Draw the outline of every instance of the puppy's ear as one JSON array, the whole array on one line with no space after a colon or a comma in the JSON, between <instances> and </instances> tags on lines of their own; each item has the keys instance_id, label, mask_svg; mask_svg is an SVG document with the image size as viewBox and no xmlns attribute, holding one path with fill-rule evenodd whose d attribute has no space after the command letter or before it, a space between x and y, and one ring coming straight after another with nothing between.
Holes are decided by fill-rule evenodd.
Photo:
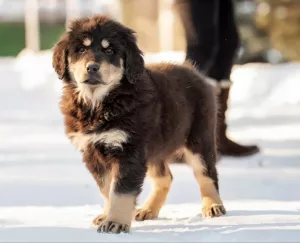
<instances>
[{"instance_id":1,"label":"puppy's ear","mask_svg":"<svg viewBox=\"0 0 300 243\"><path fill-rule=\"evenodd\" d=\"M134 33L131 29L129 34L126 39L127 39L126 48L126 56L125 60L126 76L127 78L130 83L135 83L136 81L144 71L144 62L143 55L142 51L138 48L136 41L136 36L135 38Z\"/></svg>"},{"instance_id":2,"label":"puppy's ear","mask_svg":"<svg viewBox=\"0 0 300 243\"><path fill-rule=\"evenodd\" d=\"M60 40L54 47L52 61L52 65L58 75L59 79L63 79L64 78L66 74L67 62L67 52L68 36L63 36Z\"/></svg>"}]
</instances>

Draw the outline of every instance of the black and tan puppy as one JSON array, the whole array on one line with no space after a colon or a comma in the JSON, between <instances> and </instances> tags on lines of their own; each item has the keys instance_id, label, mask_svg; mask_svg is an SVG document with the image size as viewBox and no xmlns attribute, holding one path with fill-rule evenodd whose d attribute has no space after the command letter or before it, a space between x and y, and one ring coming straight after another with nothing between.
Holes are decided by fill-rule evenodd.
<instances>
[{"instance_id":1,"label":"black and tan puppy","mask_svg":"<svg viewBox=\"0 0 300 243\"><path fill-rule=\"evenodd\" d=\"M213 88L193 66L188 64L180 65L162 64L145 67L141 51L137 46L133 31L107 17L98 15L90 18L79 19L71 24L69 32L64 35L54 48L53 66L64 83L61 108L65 121L66 134L83 155L83 160L96 181L105 200L105 210L103 214L95 218L94 223L99 226L98 232L129 232L133 216L137 221L156 218L166 198L173 178L167 163L178 153L193 168L203 199L202 216L219 216L226 213L218 192L218 178L215 165L216 159L216 102ZM139 210L135 210L136 199L141 190L146 173L154 180L154 189L148 200Z\"/></svg>"}]
</instances>

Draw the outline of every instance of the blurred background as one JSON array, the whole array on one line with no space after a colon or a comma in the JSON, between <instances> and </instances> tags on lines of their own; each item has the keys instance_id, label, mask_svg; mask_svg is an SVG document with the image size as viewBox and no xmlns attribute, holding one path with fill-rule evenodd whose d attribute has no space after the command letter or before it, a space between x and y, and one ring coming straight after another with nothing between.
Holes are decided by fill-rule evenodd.
<instances>
[{"instance_id":1,"label":"blurred background","mask_svg":"<svg viewBox=\"0 0 300 243\"><path fill-rule=\"evenodd\" d=\"M181 22L173 8L171 0L152 0L148 1L138 0L0 0L0 56L16 56L26 47L36 51L50 49L63 31L66 23L71 19L81 16L88 16L95 13L106 13L111 15L115 18L134 29L138 32L140 46L145 52L174 51L181 51L185 49L185 41ZM300 60L300 27L299 23L300 17L300 1L296 0L237 0L236 5L236 14L243 42L240 53L239 63L256 62L268 62L275 63Z\"/></svg>"},{"instance_id":2,"label":"blurred background","mask_svg":"<svg viewBox=\"0 0 300 243\"><path fill-rule=\"evenodd\" d=\"M185 40L181 22L175 11L172 0L0 0L0 195L0 242L88 242L111 241L111 238L97 235L96 231L90 228L90 222L104 204L96 185L82 162L80 153L76 151L64 134L63 120L59 107L62 85L52 67L52 48L71 19L98 13L108 14L137 31L139 45L145 54L146 63L166 61L183 61L185 57ZM227 113L229 126L228 135L236 141L245 144L258 144L262 152L254 157L240 158L222 158L218 165L219 169L221 194L228 211L228 216L210 220L201 220L200 215L200 199L199 192L190 169L179 164L171 167L175 179L160 220L154 220L146 224L134 222L132 237L138 242L145 241L147 237L154 242L173 241L184 242L200 240L204 242L295 242L300 239L299 207L300 203L300 193L293 189L300 188L300 10L300 0L236 0L236 15L242 40L242 45L231 76L233 83L230 96L230 105ZM150 187L146 182L140 201L146 199ZM121 235L119 241L129 239Z\"/></svg>"},{"instance_id":3,"label":"blurred background","mask_svg":"<svg viewBox=\"0 0 300 243\"><path fill-rule=\"evenodd\" d=\"M181 21L175 8L173 0L29 0L0 0L0 70L4 76L14 80L13 84L9 84L10 91L5 93L10 100L9 92L13 89L14 93L26 91L44 93L47 98L50 94L47 89L41 87L47 87L56 90L52 95L60 96L61 82L53 82L56 77L51 64L51 49L63 32L67 29L68 23L72 19L98 13L107 14L135 30L138 36L138 43L145 55L146 63L162 61L183 61L185 57L185 37ZM259 108L286 104L293 105L300 103L300 94L294 87L298 85L299 69L297 63L300 59L300 0L236 0L236 19L238 23L242 43L236 59L236 65L231 78L235 84L232 89L232 105L229 112L241 116L250 111L244 107L251 107L251 112L259 113ZM258 64L250 67L244 64ZM13 105L17 101L13 100L9 103ZM30 116L35 108L31 108ZM284 89L286 95L281 94ZM20 104L16 104L18 110Z\"/></svg>"}]
</instances>

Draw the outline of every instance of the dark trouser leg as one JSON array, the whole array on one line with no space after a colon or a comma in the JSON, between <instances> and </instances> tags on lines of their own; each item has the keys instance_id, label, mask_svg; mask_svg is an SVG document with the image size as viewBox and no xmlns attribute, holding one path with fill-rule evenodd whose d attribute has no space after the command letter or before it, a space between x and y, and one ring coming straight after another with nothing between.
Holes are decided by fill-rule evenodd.
<instances>
[{"instance_id":1,"label":"dark trouser leg","mask_svg":"<svg viewBox=\"0 0 300 243\"><path fill-rule=\"evenodd\" d=\"M234 12L234 8L232 0L219 0L219 7L218 30L219 31L218 38L218 42L220 46L213 64L208 72L208 76L217 80L218 81L225 80L229 80L234 61L239 45L240 41L238 32L235 20Z\"/></svg>"},{"instance_id":2,"label":"dark trouser leg","mask_svg":"<svg viewBox=\"0 0 300 243\"><path fill-rule=\"evenodd\" d=\"M230 76L237 50L238 50L240 41L234 14L234 5L232 0L220 0L219 27L219 38L220 48L216 57L214 64L208 72L208 76L220 81L220 90L218 98L219 107L217 132L218 140L218 150L220 154L232 156L245 156L257 153L259 150L257 146L244 146L236 143L229 139L226 134L227 129L226 118L226 112L228 108L228 101L230 90L230 85L225 85L230 83Z\"/></svg>"},{"instance_id":3,"label":"dark trouser leg","mask_svg":"<svg viewBox=\"0 0 300 243\"><path fill-rule=\"evenodd\" d=\"M186 59L190 60L197 65L200 70L205 73L209 71L212 66L214 62L219 49L218 28L218 20L219 0L212 0L206 1L192 0L186 1L188 0L176 0L176 9L181 17L185 32L186 39L187 43L187 50Z\"/></svg>"},{"instance_id":4,"label":"dark trouser leg","mask_svg":"<svg viewBox=\"0 0 300 243\"><path fill-rule=\"evenodd\" d=\"M225 116L228 106L227 106L230 84L229 79L235 56L239 43L239 37L234 17L234 8L232 0L223 0L201 1L197 0L183 1L177 0L177 4L180 15L182 19L185 30L187 41L187 59L191 59L205 74L219 82L220 91L218 99L219 101L219 117L217 133L218 139L218 150L221 155L242 156L251 155L259 151L258 146L242 146L228 139L226 135L227 128Z\"/></svg>"}]
</instances>

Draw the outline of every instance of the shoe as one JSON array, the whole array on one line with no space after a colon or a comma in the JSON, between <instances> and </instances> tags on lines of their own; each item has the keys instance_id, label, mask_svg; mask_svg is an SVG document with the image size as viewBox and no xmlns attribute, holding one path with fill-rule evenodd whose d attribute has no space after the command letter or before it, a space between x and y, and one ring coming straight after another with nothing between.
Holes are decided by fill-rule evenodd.
<instances>
[{"instance_id":1,"label":"shoe","mask_svg":"<svg viewBox=\"0 0 300 243\"><path fill-rule=\"evenodd\" d=\"M228 85L224 85L224 82L221 82L222 86L221 84L218 91L218 102L219 110L218 114L217 135L217 142L218 150L219 154L224 156L243 157L253 155L259 152L260 151L258 147L259 146L253 145L247 146L239 144L233 141L227 137L226 133L227 129L226 118L226 112L228 108L227 104L229 96L230 88Z\"/></svg>"}]
</instances>

